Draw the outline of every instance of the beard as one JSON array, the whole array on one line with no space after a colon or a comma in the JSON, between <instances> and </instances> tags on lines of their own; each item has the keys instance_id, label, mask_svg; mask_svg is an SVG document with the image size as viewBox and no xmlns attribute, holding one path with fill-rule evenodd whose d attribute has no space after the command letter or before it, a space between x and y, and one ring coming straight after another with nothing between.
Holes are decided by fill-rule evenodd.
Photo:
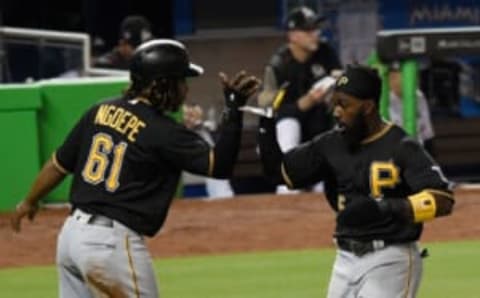
<instances>
[{"instance_id":1,"label":"beard","mask_svg":"<svg viewBox=\"0 0 480 298\"><path fill-rule=\"evenodd\" d=\"M348 146L351 150L355 150L367 136L368 129L366 120L362 112L358 112L350 125L343 124L344 129L342 134Z\"/></svg>"}]
</instances>

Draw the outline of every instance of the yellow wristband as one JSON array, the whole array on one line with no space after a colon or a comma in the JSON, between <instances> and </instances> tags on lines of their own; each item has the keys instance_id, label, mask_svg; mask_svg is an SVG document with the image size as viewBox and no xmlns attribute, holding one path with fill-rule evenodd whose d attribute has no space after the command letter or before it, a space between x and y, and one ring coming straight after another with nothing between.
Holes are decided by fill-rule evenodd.
<instances>
[{"instance_id":1,"label":"yellow wristband","mask_svg":"<svg viewBox=\"0 0 480 298\"><path fill-rule=\"evenodd\" d=\"M436 212L436 203L434 195L426 191L422 191L422 192L409 196L408 199L412 207L413 212L414 216L414 222L422 222L430 220L435 218Z\"/></svg>"}]
</instances>

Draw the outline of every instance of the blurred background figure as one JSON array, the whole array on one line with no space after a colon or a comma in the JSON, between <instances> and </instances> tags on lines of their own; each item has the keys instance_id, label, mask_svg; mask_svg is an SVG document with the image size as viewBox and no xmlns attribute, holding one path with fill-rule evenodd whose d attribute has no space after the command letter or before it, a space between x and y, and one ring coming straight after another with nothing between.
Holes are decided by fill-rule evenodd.
<instances>
[{"instance_id":1,"label":"blurred background figure","mask_svg":"<svg viewBox=\"0 0 480 298\"><path fill-rule=\"evenodd\" d=\"M418 87L416 91L417 109L417 137L419 142L424 145L425 149L432 155L434 155L433 140L435 135L431 119L430 111L427 100L423 92ZM401 127L403 127L403 114L402 91L402 77L400 69L400 62L394 62L390 64L388 76L390 89L389 100L390 98L389 108L390 120Z\"/></svg>"},{"instance_id":2,"label":"blurred background figure","mask_svg":"<svg viewBox=\"0 0 480 298\"><path fill-rule=\"evenodd\" d=\"M332 123L327 106L324 101L326 93L323 88L313 88L316 82L341 70L341 65L335 50L321 36L321 27L325 17L318 15L311 9L304 6L293 8L289 13L286 22L286 31L287 43L276 50L265 69L264 80L264 88L259 97L259 103L271 101L281 86L285 88L284 98L278 110L278 116L276 126L278 143L282 151L286 152L293 148L330 128ZM298 191L288 190L286 186L281 185L277 187L277 193L297 193ZM317 190L322 191L321 184Z\"/></svg>"},{"instance_id":3,"label":"blurred background figure","mask_svg":"<svg viewBox=\"0 0 480 298\"><path fill-rule=\"evenodd\" d=\"M186 127L194 131L211 145L215 144L212 134L216 127L216 123L205 119L203 109L199 105L193 104L183 104L183 120ZM207 196L212 199L229 198L234 196L234 192L229 180L227 179L218 179L207 177L205 177L205 185Z\"/></svg>"},{"instance_id":4,"label":"blurred background figure","mask_svg":"<svg viewBox=\"0 0 480 298\"><path fill-rule=\"evenodd\" d=\"M130 15L125 18L120 25L120 29L118 43L112 50L97 58L94 63L96 67L120 69L124 70L128 69L130 60L136 47L140 44L153 38L152 30L150 22L143 16L139 15Z\"/></svg>"}]
</instances>

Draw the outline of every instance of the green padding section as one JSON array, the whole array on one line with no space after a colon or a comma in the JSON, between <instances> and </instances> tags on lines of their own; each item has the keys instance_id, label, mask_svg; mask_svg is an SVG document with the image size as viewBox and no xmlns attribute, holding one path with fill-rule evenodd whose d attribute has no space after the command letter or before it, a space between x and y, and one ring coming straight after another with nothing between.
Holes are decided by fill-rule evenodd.
<instances>
[{"instance_id":1,"label":"green padding section","mask_svg":"<svg viewBox=\"0 0 480 298\"><path fill-rule=\"evenodd\" d=\"M38 152L39 148L37 126L36 110L6 111L0 110L0 133L2 140L2 144L0 147L0 163L2 167L0 171L0 211L6 211L13 210L16 205L26 194L36 175L40 168L40 161ZM0 97L3 96L3 90L0 89Z\"/></svg>"},{"instance_id":2,"label":"green padding section","mask_svg":"<svg viewBox=\"0 0 480 298\"><path fill-rule=\"evenodd\" d=\"M10 85L0 85L0 111L13 110L27 110L38 109L41 107L40 94L39 86L35 84L31 85L25 85L14 84Z\"/></svg>"},{"instance_id":3,"label":"green padding section","mask_svg":"<svg viewBox=\"0 0 480 298\"><path fill-rule=\"evenodd\" d=\"M416 136L417 132L417 99L416 95L417 85L417 70L418 68L416 60L409 60L402 63L401 69L402 73L402 82L403 104L403 113L404 117L403 121L405 131L412 136Z\"/></svg>"},{"instance_id":4,"label":"green padding section","mask_svg":"<svg viewBox=\"0 0 480 298\"><path fill-rule=\"evenodd\" d=\"M382 87L380 99L380 113L382 117L386 120L390 120L389 109L389 102L390 104L389 96L390 90L389 86L388 73L388 67L381 62L376 52L375 51L370 54L367 60L368 65L377 69L380 76L382 80Z\"/></svg>"},{"instance_id":5,"label":"green padding section","mask_svg":"<svg viewBox=\"0 0 480 298\"><path fill-rule=\"evenodd\" d=\"M24 197L40 168L39 143L37 124L37 111L41 106L38 85L0 85L0 133L2 140L0 148L0 163L2 167L0 171L0 211L8 211L13 209L20 200Z\"/></svg>"},{"instance_id":6,"label":"green padding section","mask_svg":"<svg viewBox=\"0 0 480 298\"><path fill-rule=\"evenodd\" d=\"M40 151L40 156L42 163L48 160L52 154L63 142L65 137L84 112L94 104L105 99L112 98L120 95L127 86L128 81L125 79L119 79L118 81L106 80L79 79L65 82L59 82L51 81L42 83L41 90L41 96L43 107L39 114L39 130L41 142ZM53 202L64 201L68 198L69 189L71 182L71 175L47 197L47 201Z\"/></svg>"}]
</instances>

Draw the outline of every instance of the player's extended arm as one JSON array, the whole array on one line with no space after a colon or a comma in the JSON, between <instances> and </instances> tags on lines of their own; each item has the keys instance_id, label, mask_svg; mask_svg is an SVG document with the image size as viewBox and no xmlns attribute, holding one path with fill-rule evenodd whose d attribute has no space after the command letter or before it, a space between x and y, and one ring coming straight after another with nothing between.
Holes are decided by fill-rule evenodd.
<instances>
[{"instance_id":1,"label":"player's extended arm","mask_svg":"<svg viewBox=\"0 0 480 298\"><path fill-rule=\"evenodd\" d=\"M236 74L233 79L229 80L225 74L221 73L220 76L223 86L225 98L225 108L219 130L219 134L214 147L210 152L208 172L208 176L219 178L227 178L231 175L240 147L241 132L243 123L243 112L239 110L239 107L244 106L248 98L252 96L259 88L260 84L260 80L253 76L247 75L244 70Z\"/></svg>"},{"instance_id":2,"label":"player's extended arm","mask_svg":"<svg viewBox=\"0 0 480 298\"><path fill-rule=\"evenodd\" d=\"M410 221L417 223L434 219L434 218L448 215L452 213L454 202L454 198L452 193L448 191L438 190L424 190L420 192L409 196L408 195L407 200L383 200L379 202L379 206L382 213L391 213L394 215L400 216Z\"/></svg>"},{"instance_id":3,"label":"player's extended arm","mask_svg":"<svg viewBox=\"0 0 480 298\"><path fill-rule=\"evenodd\" d=\"M282 174L282 168L283 154L278 144L276 139L275 120L272 118L260 117L259 121L258 140L260 153L260 157L263 168L264 173L268 180L273 184L285 184L285 180Z\"/></svg>"},{"instance_id":4,"label":"player's extended arm","mask_svg":"<svg viewBox=\"0 0 480 298\"><path fill-rule=\"evenodd\" d=\"M26 215L32 222L38 210L38 202L64 179L66 173L59 169L52 158L45 164L36 178L27 196L17 207L11 219L11 226L14 231L19 232L21 227L21 221Z\"/></svg>"},{"instance_id":5,"label":"player's extended arm","mask_svg":"<svg viewBox=\"0 0 480 298\"><path fill-rule=\"evenodd\" d=\"M421 192L411 195L406 198L388 198L377 201L369 197L357 198L342 211L337 215L337 222L342 225L351 226L360 226L376 222L384 218L391 216L397 217L409 222L419 223L431 220L437 217L446 216L452 213L454 202L453 194L451 192L442 190L423 190Z\"/></svg>"},{"instance_id":6,"label":"player's extended arm","mask_svg":"<svg viewBox=\"0 0 480 298\"><path fill-rule=\"evenodd\" d=\"M254 113L260 116L259 120L258 141L261 161L265 177L273 184L285 184L291 188L300 188L310 185L323 179L324 160L320 151L315 150L319 147L315 145L315 141L309 142L290 151L285 154L282 153L277 141L275 116L277 111L285 99L288 86L288 81L275 90L267 86L270 93L268 95L258 99L258 106L264 110L264 113Z\"/></svg>"}]
</instances>

